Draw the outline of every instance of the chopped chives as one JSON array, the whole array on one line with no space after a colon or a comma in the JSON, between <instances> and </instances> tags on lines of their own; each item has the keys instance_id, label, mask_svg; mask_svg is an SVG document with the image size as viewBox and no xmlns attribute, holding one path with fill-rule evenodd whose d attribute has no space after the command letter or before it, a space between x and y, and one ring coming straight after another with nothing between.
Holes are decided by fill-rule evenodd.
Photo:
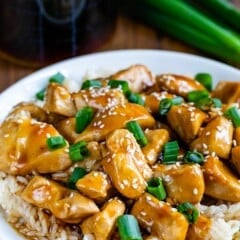
<instances>
[{"instance_id":1,"label":"chopped chives","mask_svg":"<svg viewBox=\"0 0 240 240\"><path fill-rule=\"evenodd\" d=\"M102 84L100 80L85 80L82 85L81 89L83 90L84 89L88 89L92 87L93 88L99 88L103 85Z\"/></svg>"},{"instance_id":2,"label":"chopped chives","mask_svg":"<svg viewBox=\"0 0 240 240\"><path fill-rule=\"evenodd\" d=\"M70 159L74 162L80 161L84 159L84 157L88 156L89 152L87 148L87 142L83 141L80 141L74 144L69 147L69 155Z\"/></svg>"},{"instance_id":3,"label":"chopped chives","mask_svg":"<svg viewBox=\"0 0 240 240\"><path fill-rule=\"evenodd\" d=\"M148 140L143 131L141 127L138 122L134 121L129 121L128 123L127 121L126 127L134 136L136 140L141 147L143 147L148 144Z\"/></svg>"},{"instance_id":4,"label":"chopped chives","mask_svg":"<svg viewBox=\"0 0 240 240\"><path fill-rule=\"evenodd\" d=\"M132 91L130 91L126 93L127 98L129 102L138 104L143 106L144 105L144 101L140 94L131 92Z\"/></svg>"},{"instance_id":5,"label":"chopped chives","mask_svg":"<svg viewBox=\"0 0 240 240\"><path fill-rule=\"evenodd\" d=\"M170 141L172 142L168 142L164 145L163 152L163 164L172 164L176 162L177 160L179 150L179 146L177 141Z\"/></svg>"},{"instance_id":6,"label":"chopped chives","mask_svg":"<svg viewBox=\"0 0 240 240\"><path fill-rule=\"evenodd\" d=\"M81 167L78 167L74 168L74 169L71 175L68 180L67 186L72 189L74 189L77 187L75 186L77 181L86 175L87 173L86 169L85 169Z\"/></svg>"},{"instance_id":7,"label":"chopped chives","mask_svg":"<svg viewBox=\"0 0 240 240\"><path fill-rule=\"evenodd\" d=\"M141 240L144 238L142 238L140 230L137 219L132 215L128 214L126 214L119 217L118 217L117 221L117 225L120 238L120 240Z\"/></svg>"},{"instance_id":8,"label":"chopped chives","mask_svg":"<svg viewBox=\"0 0 240 240\"><path fill-rule=\"evenodd\" d=\"M240 127L240 113L239 109L235 106L232 107L227 109L224 113L224 115L231 119L235 127Z\"/></svg>"},{"instance_id":9,"label":"chopped chives","mask_svg":"<svg viewBox=\"0 0 240 240\"><path fill-rule=\"evenodd\" d=\"M52 82L60 84L62 84L65 78L65 77L62 73L58 72L57 73L50 77L49 80L50 84Z\"/></svg>"},{"instance_id":10,"label":"chopped chives","mask_svg":"<svg viewBox=\"0 0 240 240\"><path fill-rule=\"evenodd\" d=\"M197 75L196 73L195 79L205 87L208 91L212 91L212 76L208 73L198 73Z\"/></svg>"},{"instance_id":11,"label":"chopped chives","mask_svg":"<svg viewBox=\"0 0 240 240\"><path fill-rule=\"evenodd\" d=\"M85 107L83 108L77 112L75 116L76 124L76 131L77 133L81 133L87 126L92 120L94 115L94 112L92 108L90 107Z\"/></svg>"},{"instance_id":12,"label":"chopped chives","mask_svg":"<svg viewBox=\"0 0 240 240\"><path fill-rule=\"evenodd\" d=\"M200 109L204 111L206 110L210 110L208 109L212 107L215 108L220 108L222 105L222 103L220 99L216 98L205 97L201 99L199 99L199 100L195 102L195 106Z\"/></svg>"},{"instance_id":13,"label":"chopped chives","mask_svg":"<svg viewBox=\"0 0 240 240\"><path fill-rule=\"evenodd\" d=\"M183 214L184 214L188 221L188 222L192 224L196 222L199 216L199 212L195 206L190 203L186 202L179 204L177 207L178 212L182 213Z\"/></svg>"},{"instance_id":14,"label":"chopped chives","mask_svg":"<svg viewBox=\"0 0 240 240\"><path fill-rule=\"evenodd\" d=\"M189 163L196 163L200 164L203 163L204 159L204 157L200 152L192 151L187 151L187 152L184 157L184 162Z\"/></svg>"},{"instance_id":15,"label":"chopped chives","mask_svg":"<svg viewBox=\"0 0 240 240\"><path fill-rule=\"evenodd\" d=\"M65 140L62 136L58 135L60 136L54 136L47 138L46 142L49 149L52 150L58 149L63 147L67 145L66 141Z\"/></svg>"},{"instance_id":16,"label":"chopped chives","mask_svg":"<svg viewBox=\"0 0 240 240\"><path fill-rule=\"evenodd\" d=\"M196 90L194 91L190 91L187 96L189 102L196 102L202 99L203 98L205 98L209 96L209 92L205 90Z\"/></svg>"},{"instance_id":17,"label":"chopped chives","mask_svg":"<svg viewBox=\"0 0 240 240\"><path fill-rule=\"evenodd\" d=\"M160 200L164 200L166 197L166 192L164 186L162 182L162 179L158 177L154 178L153 178L148 181L147 190L150 193Z\"/></svg>"},{"instance_id":18,"label":"chopped chives","mask_svg":"<svg viewBox=\"0 0 240 240\"><path fill-rule=\"evenodd\" d=\"M109 79L108 84L111 88L121 88L124 94L127 94L130 90L129 86L127 81L121 80L110 80Z\"/></svg>"}]
</instances>

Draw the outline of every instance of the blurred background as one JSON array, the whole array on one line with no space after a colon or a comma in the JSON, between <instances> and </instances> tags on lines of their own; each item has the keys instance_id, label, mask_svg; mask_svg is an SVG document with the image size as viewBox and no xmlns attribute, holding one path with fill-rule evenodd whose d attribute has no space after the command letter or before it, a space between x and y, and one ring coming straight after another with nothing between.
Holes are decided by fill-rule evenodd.
<instances>
[{"instance_id":1,"label":"blurred background","mask_svg":"<svg viewBox=\"0 0 240 240\"><path fill-rule=\"evenodd\" d=\"M226 56L224 50L218 42L221 41L221 36L214 42L209 38L205 38L209 34L198 35L199 33L187 28L183 28L178 23L186 20L181 17L187 15L174 7L169 13L169 3L173 0L164 1L167 5L164 13L159 10L153 3L161 1L147 0L36 0L17 0L9 1L5 0L0 2L0 92L21 78L49 64L74 56L103 51L125 49L152 49L176 51L195 54L212 58L227 63L236 67L240 67L240 50L235 56L232 49L226 51ZM212 16L215 22L219 23L222 29L228 29L227 20L235 15L228 11L220 15ZM234 39L230 39L226 35L226 41L221 44L229 44L228 40L236 44L236 52L240 47L240 21L235 20ZM195 7L202 13L208 13L205 7L201 6L201 2L205 2L209 0L197 0L195 1L184 1L190 8ZM235 9L236 15L240 19L240 0L227 0ZM176 22L169 22L169 26L163 22L168 20L168 13ZM197 22L194 14L190 11L190 20ZM187 31L188 37L184 34L178 34L182 31ZM153 6L144 5L144 2L150 2ZM180 18L175 17L175 13L181 14ZM212 3L221 1L213 0Z\"/></svg>"}]
</instances>

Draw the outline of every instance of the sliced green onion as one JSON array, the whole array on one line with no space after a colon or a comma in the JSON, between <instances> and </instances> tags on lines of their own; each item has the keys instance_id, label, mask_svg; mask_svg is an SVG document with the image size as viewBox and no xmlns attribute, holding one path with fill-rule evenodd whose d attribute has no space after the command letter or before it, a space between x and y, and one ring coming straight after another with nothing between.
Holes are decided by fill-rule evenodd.
<instances>
[{"instance_id":1,"label":"sliced green onion","mask_svg":"<svg viewBox=\"0 0 240 240\"><path fill-rule=\"evenodd\" d=\"M148 181L147 191L153 195L160 200L164 200L166 197L167 196L166 193L164 186L162 182L162 179L158 177L154 178L153 178Z\"/></svg>"},{"instance_id":2,"label":"sliced green onion","mask_svg":"<svg viewBox=\"0 0 240 240\"><path fill-rule=\"evenodd\" d=\"M199 100L195 102L195 106L198 108L199 108L204 111L207 110L208 110L213 107L214 108L221 108L222 104L221 100L217 98L203 97L205 98L199 99Z\"/></svg>"},{"instance_id":3,"label":"sliced green onion","mask_svg":"<svg viewBox=\"0 0 240 240\"><path fill-rule=\"evenodd\" d=\"M162 115L166 115L172 106L172 102L171 99L165 98L166 99L162 99L160 102L159 107L159 114Z\"/></svg>"},{"instance_id":4,"label":"sliced green onion","mask_svg":"<svg viewBox=\"0 0 240 240\"><path fill-rule=\"evenodd\" d=\"M224 115L231 119L235 127L240 127L240 113L239 109L235 106L232 107L226 110L224 114L226 114Z\"/></svg>"},{"instance_id":5,"label":"sliced green onion","mask_svg":"<svg viewBox=\"0 0 240 240\"><path fill-rule=\"evenodd\" d=\"M137 93L134 93L130 91L126 93L127 98L129 102L138 104L143 106L144 105L144 101L141 95Z\"/></svg>"},{"instance_id":6,"label":"sliced green onion","mask_svg":"<svg viewBox=\"0 0 240 240\"><path fill-rule=\"evenodd\" d=\"M69 147L69 156L72 161L75 162L83 160L84 158L85 157L89 155L89 152L87 148L87 142L83 141L80 141L74 144Z\"/></svg>"},{"instance_id":7,"label":"sliced green onion","mask_svg":"<svg viewBox=\"0 0 240 240\"><path fill-rule=\"evenodd\" d=\"M63 147L66 146L67 143L66 143L65 139L61 136L54 136L47 138L46 142L49 149L52 150L58 149Z\"/></svg>"},{"instance_id":8,"label":"sliced green onion","mask_svg":"<svg viewBox=\"0 0 240 240\"><path fill-rule=\"evenodd\" d=\"M176 162L177 160L179 150L179 146L177 141L172 141L170 142L169 142L164 145L163 154L163 164L171 164Z\"/></svg>"},{"instance_id":9,"label":"sliced green onion","mask_svg":"<svg viewBox=\"0 0 240 240\"><path fill-rule=\"evenodd\" d=\"M94 112L92 108L90 107L85 107L83 108L77 112L75 116L76 124L76 131L77 133L81 133L87 126L92 120L94 115Z\"/></svg>"},{"instance_id":10,"label":"sliced green onion","mask_svg":"<svg viewBox=\"0 0 240 240\"><path fill-rule=\"evenodd\" d=\"M148 140L143 131L141 127L138 122L134 121L129 121L128 123L127 121L126 127L134 136L139 145L142 147L146 146L148 144Z\"/></svg>"},{"instance_id":11,"label":"sliced green onion","mask_svg":"<svg viewBox=\"0 0 240 240\"><path fill-rule=\"evenodd\" d=\"M130 89L127 81L121 80L109 80L108 85L112 88L121 88L124 94L128 94L126 93L130 91Z\"/></svg>"},{"instance_id":12,"label":"sliced green onion","mask_svg":"<svg viewBox=\"0 0 240 240\"><path fill-rule=\"evenodd\" d=\"M166 98L161 100L159 106L159 114L162 115L166 115L172 106L173 105L180 105L184 101L182 97L176 97L172 98Z\"/></svg>"},{"instance_id":13,"label":"sliced green onion","mask_svg":"<svg viewBox=\"0 0 240 240\"><path fill-rule=\"evenodd\" d=\"M50 77L49 80L50 84L52 82L60 84L62 84L65 78L65 76L59 72L57 72L57 73Z\"/></svg>"},{"instance_id":14,"label":"sliced green onion","mask_svg":"<svg viewBox=\"0 0 240 240\"><path fill-rule=\"evenodd\" d=\"M75 186L77 181L85 176L87 173L86 169L80 167L76 167L76 169L75 167L71 175L68 180L67 186L72 189L74 189L77 187Z\"/></svg>"},{"instance_id":15,"label":"sliced green onion","mask_svg":"<svg viewBox=\"0 0 240 240\"><path fill-rule=\"evenodd\" d=\"M82 90L84 89L88 89L92 87L93 88L99 88L103 85L102 84L100 80L88 80L84 81L81 88Z\"/></svg>"},{"instance_id":16,"label":"sliced green onion","mask_svg":"<svg viewBox=\"0 0 240 240\"><path fill-rule=\"evenodd\" d=\"M143 239L141 235L140 229L136 218L132 215L128 214L126 214L119 217L118 216L117 222L118 230L120 238L120 240L141 240Z\"/></svg>"},{"instance_id":17,"label":"sliced green onion","mask_svg":"<svg viewBox=\"0 0 240 240\"><path fill-rule=\"evenodd\" d=\"M209 95L208 91L204 90L194 90L196 91L192 91L188 93L187 97L189 102L196 102L200 100L209 96Z\"/></svg>"},{"instance_id":18,"label":"sliced green onion","mask_svg":"<svg viewBox=\"0 0 240 240\"><path fill-rule=\"evenodd\" d=\"M45 88L40 91L36 93L36 98L39 100L43 101L45 96L46 89Z\"/></svg>"},{"instance_id":19,"label":"sliced green onion","mask_svg":"<svg viewBox=\"0 0 240 240\"><path fill-rule=\"evenodd\" d=\"M192 151L187 151L187 152L184 157L184 162L189 163L196 163L200 164L203 163L204 159L204 157L200 152Z\"/></svg>"},{"instance_id":20,"label":"sliced green onion","mask_svg":"<svg viewBox=\"0 0 240 240\"><path fill-rule=\"evenodd\" d=\"M217 108L221 108L222 107L222 103L220 99L216 98L212 98L213 106L213 107Z\"/></svg>"},{"instance_id":21,"label":"sliced green onion","mask_svg":"<svg viewBox=\"0 0 240 240\"><path fill-rule=\"evenodd\" d=\"M182 203L177 206L177 210L181 213L184 214L188 221L188 222L192 224L196 222L199 216L199 212L196 207L191 204L192 203L185 202L183 203Z\"/></svg>"},{"instance_id":22,"label":"sliced green onion","mask_svg":"<svg viewBox=\"0 0 240 240\"><path fill-rule=\"evenodd\" d=\"M196 73L195 79L205 87L208 91L212 91L212 76L208 73L198 73L197 75Z\"/></svg>"},{"instance_id":23,"label":"sliced green onion","mask_svg":"<svg viewBox=\"0 0 240 240\"><path fill-rule=\"evenodd\" d=\"M175 97L171 99L172 103L172 105L179 105L184 102L184 99L181 97Z\"/></svg>"}]
</instances>

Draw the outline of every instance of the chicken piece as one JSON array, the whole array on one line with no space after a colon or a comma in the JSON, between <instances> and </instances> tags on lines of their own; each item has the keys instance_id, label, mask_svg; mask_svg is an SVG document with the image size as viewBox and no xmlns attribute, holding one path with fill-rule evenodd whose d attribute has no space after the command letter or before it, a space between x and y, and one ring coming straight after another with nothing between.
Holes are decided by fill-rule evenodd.
<instances>
[{"instance_id":1,"label":"chicken piece","mask_svg":"<svg viewBox=\"0 0 240 240\"><path fill-rule=\"evenodd\" d=\"M202 154L216 153L219 157L224 159L228 159L231 150L233 133L233 125L231 121L226 118L222 116L218 116L209 122L202 130L198 138L194 140L191 144L191 148L198 151L204 153Z\"/></svg>"},{"instance_id":2,"label":"chicken piece","mask_svg":"<svg viewBox=\"0 0 240 240\"><path fill-rule=\"evenodd\" d=\"M160 153L161 152L162 152L163 147L169 140L169 134L167 130L165 129L156 129L154 130L149 130L145 132L146 136L148 140L148 144L142 148L142 151L145 156L146 160L149 165L153 165L157 160Z\"/></svg>"},{"instance_id":3,"label":"chicken piece","mask_svg":"<svg viewBox=\"0 0 240 240\"><path fill-rule=\"evenodd\" d=\"M240 103L240 83L238 82L234 82L220 81L215 88L212 93L212 96L215 98L219 98L222 102L227 104L236 103Z\"/></svg>"},{"instance_id":4,"label":"chicken piece","mask_svg":"<svg viewBox=\"0 0 240 240\"><path fill-rule=\"evenodd\" d=\"M168 204L162 201L159 201L158 199L147 193L144 193L134 204L131 212L137 219L140 225L153 235L159 237L156 239L169 240L185 240L186 235L188 227L188 223L186 219L182 214L178 212Z\"/></svg>"},{"instance_id":5,"label":"chicken piece","mask_svg":"<svg viewBox=\"0 0 240 240\"><path fill-rule=\"evenodd\" d=\"M104 173L100 171L92 171L90 172L82 178L77 181L76 186L79 191L86 196L90 198L95 200L100 201L104 199L108 196L108 192L111 187L111 185L107 175Z\"/></svg>"},{"instance_id":6,"label":"chicken piece","mask_svg":"<svg viewBox=\"0 0 240 240\"><path fill-rule=\"evenodd\" d=\"M203 215L199 215L198 219L197 220L194 224L189 225L188 231L187 233L186 240L205 240L208 235L210 228L212 223L211 220Z\"/></svg>"},{"instance_id":7,"label":"chicken piece","mask_svg":"<svg viewBox=\"0 0 240 240\"><path fill-rule=\"evenodd\" d=\"M62 134L67 141L69 141L70 144L74 143L76 141L80 134L76 132L76 123L75 118L66 118L68 119L64 119L58 122L56 125L57 130Z\"/></svg>"},{"instance_id":8,"label":"chicken piece","mask_svg":"<svg viewBox=\"0 0 240 240\"><path fill-rule=\"evenodd\" d=\"M233 147L231 151L231 157L230 161L240 176L240 146L235 146L237 147Z\"/></svg>"},{"instance_id":9,"label":"chicken piece","mask_svg":"<svg viewBox=\"0 0 240 240\"><path fill-rule=\"evenodd\" d=\"M45 110L39 106L33 103L28 103L22 102L14 107L10 113L7 118L9 119L10 118L17 119L19 114L20 118L21 118L21 116L25 115L25 117L33 118L34 119L38 121L43 122L48 120L48 116Z\"/></svg>"},{"instance_id":10,"label":"chicken piece","mask_svg":"<svg viewBox=\"0 0 240 240\"><path fill-rule=\"evenodd\" d=\"M147 67L143 65L138 64L128 67L130 68L124 69L110 76L109 79L120 80L124 80L128 82L129 84L130 89L134 92L141 92L146 89L154 85L155 83L155 79L152 73Z\"/></svg>"},{"instance_id":11,"label":"chicken piece","mask_svg":"<svg viewBox=\"0 0 240 240\"><path fill-rule=\"evenodd\" d=\"M62 115L68 117L74 116L76 112L76 109L71 95L66 88L62 85L55 83L50 83L47 88L46 92L44 108L47 112L50 112Z\"/></svg>"},{"instance_id":12,"label":"chicken piece","mask_svg":"<svg viewBox=\"0 0 240 240\"><path fill-rule=\"evenodd\" d=\"M236 127L234 130L233 139L235 140L234 144L237 146L240 146L240 127Z\"/></svg>"},{"instance_id":13,"label":"chicken piece","mask_svg":"<svg viewBox=\"0 0 240 240\"><path fill-rule=\"evenodd\" d=\"M60 185L55 182L40 176L35 176L29 183L22 193L21 196L24 200L38 207L42 208L47 209L52 212L54 216L60 219L65 222L70 223L79 223L83 219L96 213L99 212L97 205L91 200L80 194L75 191L71 190Z\"/></svg>"},{"instance_id":14,"label":"chicken piece","mask_svg":"<svg viewBox=\"0 0 240 240\"><path fill-rule=\"evenodd\" d=\"M155 114L159 112L159 104L162 99L169 98L171 99L172 98L176 96L165 91L161 91L163 92L153 92L150 94L145 96L145 107L153 114Z\"/></svg>"},{"instance_id":15,"label":"chicken piece","mask_svg":"<svg viewBox=\"0 0 240 240\"><path fill-rule=\"evenodd\" d=\"M72 97L74 100L76 107L78 110L84 107L89 106L95 109L102 110L106 108L110 108L116 105L122 105L126 103L127 101L124 95L121 90L117 89L109 89L109 87L104 87L106 88L94 88L90 89L82 90L77 93L72 93Z\"/></svg>"},{"instance_id":16,"label":"chicken piece","mask_svg":"<svg viewBox=\"0 0 240 240\"><path fill-rule=\"evenodd\" d=\"M109 150L109 154L105 158L103 162L103 167L106 173L109 175L114 186L123 196L133 199L138 198L144 191L146 187L146 180L150 179L152 175L152 170L147 164L144 156L139 146L134 137L128 130L122 129L118 129L113 132L107 139L106 143Z\"/></svg>"},{"instance_id":17,"label":"chicken piece","mask_svg":"<svg viewBox=\"0 0 240 240\"><path fill-rule=\"evenodd\" d=\"M218 159L218 157L210 156L205 160L207 160L204 164L202 168L204 176L205 184L205 194L217 199L229 201L234 202L239 202L240 200L240 184L239 180L234 174L223 162Z\"/></svg>"},{"instance_id":18,"label":"chicken piece","mask_svg":"<svg viewBox=\"0 0 240 240\"><path fill-rule=\"evenodd\" d=\"M159 240L157 236L153 235L150 235L146 237L145 236L144 240Z\"/></svg>"},{"instance_id":19,"label":"chicken piece","mask_svg":"<svg viewBox=\"0 0 240 240\"><path fill-rule=\"evenodd\" d=\"M41 173L50 173L63 170L69 167L72 163L68 155L68 145L66 141L66 146L55 150L50 150L47 145L46 141L48 137L55 136L59 136L59 134L53 126L42 122L39 122L23 114L16 114L15 118L11 116L4 122L0 128L0 143L2 147L0 158L0 170L12 174L24 175L35 171Z\"/></svg>"},{"instance_id":20,"label":"chicken piece","mask_svg":"<svg viewBox=\"0 0 240 240\"><path fill-rule=\"evenodd\" d=\"M198 164L186 164L180 165L176 164L172 165L156 164L153 169L154 173L153 173L155 177L160 177L163 179L163 183L166 189L167 195L169 200L173 203L177 204L185 202L189 202L193 204L199 203L202 199L204 192L205 187L203 174Z\"/></svg>"},{"instance_id":21,"label":"chicken piece","mask_svg":"<svg viewBox=\"0 0 240 240\"><path fill-rule=\"evenodd\" d=\"M89 234L93 235L95 240L104 240L111 239L112 234L114 231L116 226L116 222L117 218L123 214L125 210L125 204L120 200L116 198L114 198L107 201L101 210L101 211L86 219L82 222L81 227L83 235L85 235Z\"/></svg>"},{"instance_id":22,"label":"chicken piece","mask_svg":"<svg viewBox=\"0 0 240 240\"><path fill-rule=\"evenodd\" d=\"M188 143L192 141L197 135L203 123L207 117L205 113L198 109L192 106L184 104L180 105L176 105L172 106L167 114L167 119L170 126L177 132L179 136L184 142Z\"/></svg>"},{"instance_id":23,"label":"chicken piece","mask_svg":"<svg viewBox=\"0 0 240 240\"><path fill-rule=\"evenodd\" d=\"M204 86L194 79L186 76L181 75L169 74L163 74L156 77L157 86L158 85L160 89L168 92L172 94L175 94L182 97L187 98L188 93L192 91L201 90L206 90L204 87Z\"/></svg>"},{"instance_id":24,"label":"chicken piece","mask_svg":"<svg viewBox=\"0 0 240 240\"><path fill-rule=\"evenodd\" d=\"M144 107L137 104L129 103L124 104L126 105L119 105L112 107L112 108L97 112L97 113L91 123L87 127L79 136L76 140L77 141L83 140L88 141L100 141L105 139L107 135L111 133L114 129L124 128L127 122L135 120L139 123L141 127L146 128L152 128L155 124L155 120Z\"/></svg>"}]
</instances>

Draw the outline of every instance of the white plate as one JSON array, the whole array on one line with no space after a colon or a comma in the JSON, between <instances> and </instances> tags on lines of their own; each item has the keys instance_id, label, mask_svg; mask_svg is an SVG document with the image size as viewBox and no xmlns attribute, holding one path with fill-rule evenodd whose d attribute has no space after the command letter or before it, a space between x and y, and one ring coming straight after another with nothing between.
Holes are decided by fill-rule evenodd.
<instances>
[{"instance_id":1,"label":"white plate","mask_svg":"<svg viewBox=\"0 0 240 240\"><path fill-rule=\"evenodd\" d=\"M193 55L167 51L147 50L120 50L87 55L63 61L47 67L28 76L18 82L0 94L0 121L2 120L14 105L21 101L27 101L33 99L36 93L46 85L48 77L59 71L60 71L71 79L78 81L84 76L85 76L87 71L96 70L98 73L102 68L104 71L109 69L113 72L120 69L127 67L132 64L141 63L149 67L153 72L157 74L169 72L193 76L199 72L209 72L213 77L215 85L218 80L223 80L240 81L240 70L219 62ZM13 239L18 240L23 238L18 237L8 224L0 216L0 239L9 240Z\"/></svg>"}]
</instances>

